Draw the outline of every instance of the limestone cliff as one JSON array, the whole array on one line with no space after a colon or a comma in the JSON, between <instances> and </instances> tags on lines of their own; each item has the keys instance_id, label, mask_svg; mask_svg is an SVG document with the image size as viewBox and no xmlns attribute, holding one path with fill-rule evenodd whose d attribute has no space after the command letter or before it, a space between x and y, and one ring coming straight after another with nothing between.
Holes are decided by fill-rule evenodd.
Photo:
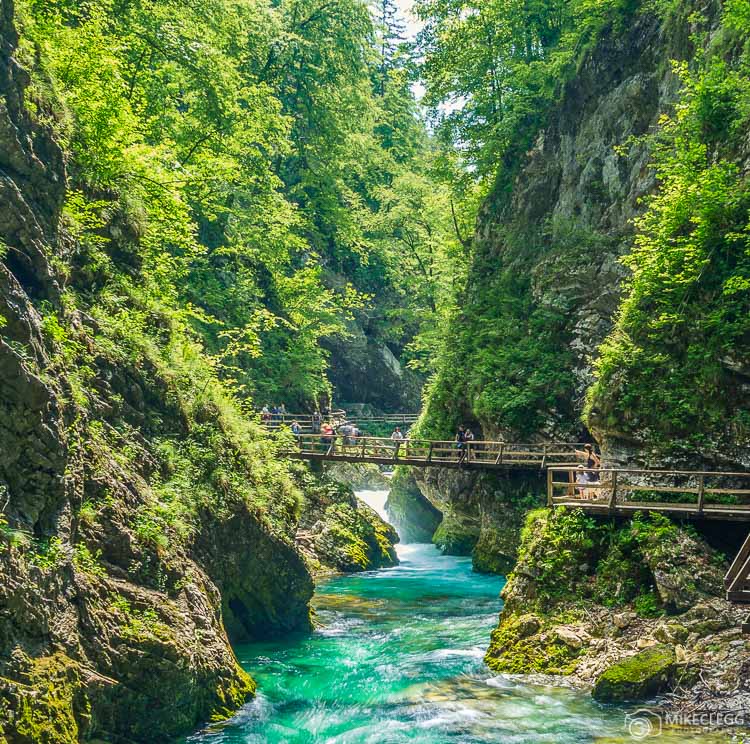
<instances>
[{"instance_id":1,"label":"limestone cliff","mask_svg":"<svg viewBox=\"0 0 750 744\"><path fill-rule=\"evenodd\" d=\"M117 194L100 195L111 203L111 223L101 226L119 282L116 302L131 324L113 322L114 308L105 311L91 273L81 270L87 249L71 231L62 211L68 195L65 154L52 128L55 116L45 101L35 99L28 71L18 63L12 1L0 0L0 514L0 739L16 742L163 741L208 719L227 716L252 694L255 685L237 663L225 631L237 638L258 637L309 627L310 575L293 542L299 491L258 431L246 423L200 362L194 342L168 311L128 293L126 278L138 269L121 263L138 233L120 209Z\"/></svg>"},{"instance_id":2,"label":"limestone cliff","mask_svg":"<svg viewBox=\"0 0 750 744\"><path fill-rule=\"evenodd\" d=\"M531 149L498 164L499 178L480 212L473 246L472 265L462 311L453 319L452 338L427 403L422 432L448 436L460 422L478 426L486 439L502 434L510 441L537 440L578 441L590 435L582 423L585 396L593 381L593 362L613 326L629 273L619 259L632 250L637 226L633 221L647 209L643 198L657 191L658 183L653 163L653 138L662 116L672 113L685 89L672 64L694 59L696 38L705 38L719 47L715 54L730 58L740 43L718 27L719 9L713 4L683 3L669 12L655 12L652 6L636 4L602 32L597 42L584 52L555 104L545 115ZM627 388L638 373L618 374L613 368L597 397L587 420L616 460L635 462L648 447L655 424L654 406L639 406L637 391ZM688 361L666 333L653 350L666 366L656 379L674 408L680 406L677 369L688 375L698 365ZM728 354L724 372L715 371L720 384L714 393L738 408L736 398L745 388L744 361L732 361ZM692 427L712 427L707 414ZM614 413L612 398L628 403ZM640 317L649 318L649 308L644 306ZM743 344L734 340L740 357Z\"/></svg>"}]
</instances>

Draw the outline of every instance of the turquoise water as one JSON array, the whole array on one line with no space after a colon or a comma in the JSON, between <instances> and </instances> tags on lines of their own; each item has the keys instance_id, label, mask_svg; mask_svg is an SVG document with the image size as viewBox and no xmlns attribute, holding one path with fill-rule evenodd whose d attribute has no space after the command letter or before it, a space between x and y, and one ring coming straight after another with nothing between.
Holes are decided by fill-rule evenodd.
<instances>
[{"instance_id":1,"label":"turquoise water","mask_svg":"<svg viewBox=\"0 0 750 744\"><path fill-rule=\"evenodd\" d=\"M209 728L189 738L190 744L289 743L318 742L392 744L417 741L426 744L445 742L567 743L639 741L628 736L624 711L600 706L585 692L545 680L493 675L481 660L500 607L501 578L472 573L470 559L441 556L432 545L400 545L398 567L328 580L318 587L314 602L320 627L312 635L271 643L237 646L238 660L257 680L260 694L232 720ZM672 742L709 741L705 736L677 732L657 739Z\"/></svg>"}]
</instances>

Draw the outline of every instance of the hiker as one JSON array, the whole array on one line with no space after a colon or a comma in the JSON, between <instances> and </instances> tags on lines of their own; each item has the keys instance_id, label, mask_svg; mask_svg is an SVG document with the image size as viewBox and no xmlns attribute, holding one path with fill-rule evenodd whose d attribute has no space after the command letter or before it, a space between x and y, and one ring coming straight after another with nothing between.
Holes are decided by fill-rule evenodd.
<instances>
[{"instance_id":1,"label":"hiker","mask_svg":"<svg viewBox=\"0 0 750 744\"><path fill-rule=\"evenodd\" d=\"M316 410L312 415L311 419L312 431L315 434L321 434L321 428L322 418L320 412Z\"/></svg>"},{"instance_id":2,"label":"hiker","mask_svg":"<svg viewBox=\"0 0 750 744\"><path fill-rule=\"evenodd\" d=\"M465 440L466 438L466 433L465 428L462 424L458 429L455 439L457 449L462 450L464 449Z\"/></svg>"},{"instance_id":3,"label":"hiker","mask_svg":"<svg viewBox=\"0 0 750 744\"><path fill-rule=\"evenodd\" d=\"M346 446L354 443L352 439L353 428L349 422L345 422L342 426L339 427L338 432L342 437L342 444Z\"/></svg>"},{"instance_id":4,"label":"hiker","mask_svg":"<svg viewBox=\"0 0 750 744\"><path fill-rule=\"evenodd\" d=\"M468 457L471 457L471 449L470 444L475 441L475 436L471 430L471 429L467 427L464 432L464 446L466 449Z\"/></svg>"},{"instance_id":5,"label":"hiker","mask_svg":"<svg viewBox=\"0 0 750 744\"><path fill-rule=\"evenodd\" d=\"M333 427L329 423L325 423L322 427L322 434L321 441L326 447L326 449L333 448L335 437L335 433Z\"/></svg>"},{"instance_id":6,"label":"hiker","mask_svg":"<svg viewBox=\"0 0 750 744\"><path fill-rule=\"evenodd\" d=\"M301 438L302 430L299 422L295 420L292 423L290 428L296 440L298 445L301 443Z\"/></svg>"},{"instance_id":7,"label":"hiker","mask_svg":"<svg viewBox=\"0 0 750 744\"><path fill-rule=\"evenodd\" d=\"M271 415L268 405L264 405L261 410L261 422L266 425L270 421Z\"/></svg>"},{"instance_id":8,"label":"hiker","mask_svg":"<svg viewBox=\"0 0 750 744\"><path fill-rule=\"evenodd\" d=\"M588 482L598 482L600 479L598 471L601 466L601 458L594 451L591 444L586 444L583 451L577 450L575 452L576 456L585 463L585 467L588 471Z\"/></svg>"},{"instance_id":9,"label":"hiker","mask_svg":"<svg viewBox=\"0 0 750 744\"><path fill-rule=\"evenodd\" d=\"M403 433L401 431L400 427L395 427L395 428L391 435L391 439L394 443L394 457L397 457L401 443L404 439Z\"/></svg>"},{"instance_id":10,"label":"hiker","mask_svg":"<svg viewBox=\"0 0 750 744\"><path fill-rule=\"evenodd\" d=\"M277 421L279 420L279 409L277 405L273 405L271 409L271 414L272 420Z\"/></svg>"},{"instance_id":11,"label":"hiker","mask_svg":"<svg viewBox=\"0 0 750 744\"><path fill-rule=\"evenodd\" d=\"M286 405L282 403L279 408L278 411L282 419L286 416L287 412L285 406Z\"/></svg>"}]
</instances>

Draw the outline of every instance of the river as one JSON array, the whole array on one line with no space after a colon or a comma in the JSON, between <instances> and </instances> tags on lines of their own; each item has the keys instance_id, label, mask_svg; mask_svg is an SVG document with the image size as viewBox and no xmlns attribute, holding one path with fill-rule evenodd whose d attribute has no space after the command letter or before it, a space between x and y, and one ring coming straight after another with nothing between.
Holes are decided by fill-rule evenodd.
<instances>
[{"instance_id":1,"label":"river","mask_svg":"<svg viewBox=\"0 0 750 744\"><path fill-rule=\"evenodd\" d=\"M359 744L470 742L580 744L643 741L628 735L626 710L596 704L587 693L554 681L494 675L483 665L482 657L501 604L498 595L504 581L501 577L472 573L470 559L442 556L432 545L399 545L399 567L334 578L319 583L313 602L320 627L311 635L280 641L237 646L238 660L258 681L259 694L230 721L215 725L187 739L192 744L224 744L329 742ZM645 739L662 742L708 742L708 737L681 731ZM382 514L387 492L360 492L360 496ZM723 736L709 741L727 741Z\"/></svg>"}]
</instances>

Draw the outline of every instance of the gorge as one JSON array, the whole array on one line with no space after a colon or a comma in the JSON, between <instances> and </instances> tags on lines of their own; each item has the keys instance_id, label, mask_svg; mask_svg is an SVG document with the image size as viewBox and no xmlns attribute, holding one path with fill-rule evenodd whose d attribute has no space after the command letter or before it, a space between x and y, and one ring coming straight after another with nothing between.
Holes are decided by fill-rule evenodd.
<instances>
[{"instance_id":1,"label":"gorge","mask_svg":"<svg viewBox=\"0 0 750 744\"><path fill-rule=\"evenodd\" d=\"M713 505L748 506L742 483L750 465L750 2L415 0L412 10L420 31L411 37L393 0L0 0L0 741L23 744L84 742L421 741L730 741L750 728L750 642L742 632L748 609L727 600L723 575L748 534L748 523L664 515L663 499L707 498ZM403 428L410 439L453 442L460 425L472 428L479 442L592 443L601 455L601 488L613 468L646 471L639 484L654 506L631 515L592 514L583 488L568 488L581 507L548 508L545 470L420 467L304 462L287 456L301 445L285 424L273 428L257 412L281 404L301 417L338 409L392 453L390 414L421 412ZM734 472L721 493L707 493L703 475L666 496L649 471Z\"/></svg>"}]
</instances>

